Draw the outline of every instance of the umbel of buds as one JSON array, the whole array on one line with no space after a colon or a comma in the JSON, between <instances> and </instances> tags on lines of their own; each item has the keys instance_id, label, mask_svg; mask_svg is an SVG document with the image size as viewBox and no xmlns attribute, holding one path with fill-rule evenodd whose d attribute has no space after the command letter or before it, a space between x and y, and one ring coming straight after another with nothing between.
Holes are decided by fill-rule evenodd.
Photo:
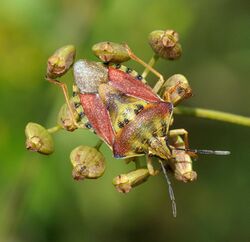
<instances>
[{"instance_id":1,"label":"umbel of buds","mask_svg":"<svg viewBox=\"0 0 250 242\"><path fill-rule=\"evenodd\" d=\"M55 53L48 59L47 66L47 77L54 79L63 75L67 72L72 65L74 61L76 51L74 46L72 45L66 45L55 51Z\"/></svg>"},{"instance_id":2,"label":"umbel of buds","mask_svg":"<svg viewBox=\"0 0 250 242\"><path fill-rule=\"evenodd\" d=\"M101 42L92 46L92 50L94 54L104 62L121 63L129 60L130 58L128 54L127 49L121 44L110 42Z\"/></svg>"},{"instance_id":3,"label":"umbel of buds","mask_svg":"<svg viewBox=\"0 0 250 242\"><path fill-rule=\"evenodd\" d=\"M146 181L149 176L149 172L148 169L142 168L143 169L138 169L130 172L126 174L122 174L118 176L113 179L113 185L116 187L117 191L124 193L128 193L132 188L140 184L145 181Z\"/></svg>"},{"instance_id":4,"label":"umbel of buds","mask_svg":"<svg viewBox=\"0 0 250 242\"><path fill-rule=\"evenodd\" d=\"M181 55L182 54L182 50L181 46L179 42L179 38L178 33L173 30L167 30L165 31L161 30L157 30L152 32L149 34L149 43L155 53L162 58L172 60L178 59Z\"/></svg>"},{"instance_id":5,"label":"umbel of buds","mask_svg":"<svg viewBox=\"0 0 250 242\"><path fill-rule=\"evenodd\" d=\"M54 152L54 145L52 137L48 131L42 126L36 123L31 123L31 122L27 124L25 129L26 141L26 148L29 150L43 154L48 155Z\"/></svg>"},{"instance_id":6,"label":"umbel of buds","mask_svg":"<svg viewBox=\"0 0 250 242\"><path fill-rule=\"evenodd\" d=\"M170 99L170 101L176 106L179 102L192 96L192 90L186 77L180 74L175 74L166 80L166 81L163 85L160 91L160 93L164 100L169 101L169 97Z\"/></svg>"},{"instance_id":7,"label":"umbel of buds","mask_svg":"<svg viewBox=\"0 0 250 242\"><path fill-rule=\"evenodd\" d=\"M75 180L81 180L85 178L94 179L98 178L103 175L103 174L105 170L105 159L101 152L100 152L95 148L87 146L79 146L73 150L70 155L70 159L73 166L73 168L72 175Z\"/></svg>"}]
</instances>

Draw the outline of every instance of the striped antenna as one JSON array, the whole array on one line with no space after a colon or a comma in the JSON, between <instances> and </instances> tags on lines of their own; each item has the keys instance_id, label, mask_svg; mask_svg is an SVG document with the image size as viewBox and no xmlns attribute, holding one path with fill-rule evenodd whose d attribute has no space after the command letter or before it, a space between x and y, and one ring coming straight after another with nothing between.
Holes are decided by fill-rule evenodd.
<instances>
[{"instance_id":1,"label":"striped antenna","mask_svg":"<svg viewBox=\"0 0 250 242\"><path fill-rule=\"evenodd\" d=\"M160 159L159 161L160 163L165 177L168 185L168 189L170 198L172 203L172 207L173 217L176 217L177 215L177 210L176 205L175 198L171 183L169 178L167 174L166 167L165 169L164 165Z\"/></svg>"},{"instance_id":2,"label":"striped antenna","mask_svg":"<svg viewBox=\"0 0 250 242\"><path fill-rule=\"evenodd\" d=\"M212 150L193 149L177 148L173 148L176 150L181 150L191 152L198 154L211 155L230 155L231 153L230 151L226 151Z\"/></svg>"}]
</instances>

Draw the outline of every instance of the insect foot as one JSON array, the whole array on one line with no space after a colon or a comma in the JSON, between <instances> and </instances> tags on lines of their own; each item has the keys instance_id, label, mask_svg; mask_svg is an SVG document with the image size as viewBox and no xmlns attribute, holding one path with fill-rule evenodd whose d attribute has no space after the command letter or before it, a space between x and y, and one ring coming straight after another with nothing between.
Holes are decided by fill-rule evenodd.
<instances>
[{"instance_id":1,"label":"insect foot","mask_svg":"<svg viewBox=\"0 0 250 242\"><path fill-rule=\"evenodd\" d=\"M138 169L130 172L126 174L122 174L118 176L113 179L113 184L118 192L124 193L128 193L132 188L146 181L150 175L148 169L145 169L141 168L143 169Z\"/></svg>"},{"instance_id":2,"label":"insect foot","mask_svg":"<svg viewBox=\"0 0 250 242\"><path fill-rule=\"evenodd\" d=\"M72 175L75 180L82 180L86 178L90 179L94 179L98 178L102 176L105 170L105 159L101 152L96 149L92 147L86 146L79 146L73 150L70 155L70 159L73 166L73 168Z\"/></svg>"},{"instance_id":3,"label":"insect foot","mask_svg":"<svg viewBox=\"0 0 250 242\"><path fill-rule=\"evenodd\" d=\"M73 111L74 117L74 119L71 118L71 114L69 109L67 103L63 104L58 114L57 121L58 125L64 129L71 132L77 129L79 127L74 123L77 123L73 120L78 121L80 117L79 116L77 112L75 111L74 106L74 101L72 97L69 101Z\"/></svg>"},{"instance_id":4,"label":"insect foot","mask_svg":"<svg viewBox=\"0 0 250 242\"><path fill-rule=\"evenodd\" d=\"M173 30L167 30L165 31L161 30L157 30L150 33L148 38L150 46L157 55L164 59L174 60L179 58L182 54L182 50L181 46L179 42L179 38L178 33Z\"/></svg>"},{"instance_id":5,"label":"insect foot","mask_svg":"<svg viewBox=\"0 0 250 242\"><path fill-rule=\"evenodd\" d=\"M26 149L43 154L48 155L54 152L54 143L52 137L48 131L42 126L36 123L33 123L31 122L27 124L25 128L26 142Z\"/></svg>"},{"instance_id":6,"label":"insect foot","mask_svg":"<svg viewBox=\"0 0 250 242\"><path fill-rule=\"evenodd\" d=\"M69 70L72 65L74 61L76 51L74 46L72 45L66 45L55 51L53 55L48 59L47 66L47 77L54 79L63 75Z\"/></svg>"}]
</instances>

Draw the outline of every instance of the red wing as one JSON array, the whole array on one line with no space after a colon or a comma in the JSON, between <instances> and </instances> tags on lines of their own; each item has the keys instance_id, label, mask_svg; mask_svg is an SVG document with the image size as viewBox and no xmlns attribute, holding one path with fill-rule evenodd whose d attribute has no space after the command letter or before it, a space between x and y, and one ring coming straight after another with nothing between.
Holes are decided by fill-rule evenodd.
<instances>
[{"instance_id":1,"label":"red wing","mask_svg":"<svg viewBox=\"0 0 250 242\"><path fill-rule=\"evenodd\" d=\"M84 112L95 131L105 142L111 146L113 142L114 138L114 133L111 124L110 118L106 108L100 98L99 95L95 94L80 94L80 100L84 110Z\"/></svg>"},{"instance_id":2,"label":"red wing","mask_svg":"<svg viewBox=\"0 0 250 242\"><path fill-rule=\"evenodd\" d=\"M150 102L157 102L162 101L153 91L150 87L141 82L130 75L120 70L116 69L113 67L109 67L108 76L109 74L109 84L124 93L144 100Z\"/></svg>"}]
</instances>

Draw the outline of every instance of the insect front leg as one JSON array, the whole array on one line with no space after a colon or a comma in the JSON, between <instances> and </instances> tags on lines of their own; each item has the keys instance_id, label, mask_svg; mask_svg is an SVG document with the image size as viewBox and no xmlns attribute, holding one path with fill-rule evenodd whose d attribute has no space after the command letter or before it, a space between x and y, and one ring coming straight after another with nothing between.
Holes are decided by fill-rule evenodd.
<instances>
[{"instance_id":1,"label":"insect front leg","mask_svg":"<svg viewBox=\"0 0 250 242\"><path fill-rule=\"evenodd\" d=\"M59 81L55 79L52 79L48 77L46 77L46 81L47 80L52 83L58 86L62 89L64 96L68 109L70 113L70 116L74 125L77 127L78 127L78 125L75 119L74 115L74 111L70 103L70 97L69 99L68 89L66 84Z\"/></svg>"},{"instance_id":2,"label":"insect front leg","mask_svg":"<svg viewBox=\"0 0 250 242\"><path fill-rule=\"evenodd\" d=\"M131 59L132 59L140 64L151 71L151 72L159 78L158 82L156 84L153 89L153 90L156 94L160 89L164 83L164 79L162 75L156 70L142 60L134 54L127 44L124 44L125 48L126 48L129 55Z\"/></svg>"},{"instance_id":3,"label":"insect front leg","mask_svg":"<svg viewBox=\"0 0 250 242\"><path fill-rule=\"evenodd\" d=\"M148 171L151 176L154 176L158 174L159 172L159 171L154 169L153 165L153 161L151 156L149 155L147 155L146 159L147 167Z\"/></svg>"},{"instance_id":4,"label":"insect front leg","mask_svg":"<svg viewBox=\"0 0 250 242\"><path fill-rule=\"evenodd\" d=\"M179 136L183 136L184 140L182 141L184 141L184 145L187 150L189 148L188 133L185 129L172 129L174 130L170 130L168 133L168 137L170 138L174 138Z\"/></svg>"}]
</instances>

